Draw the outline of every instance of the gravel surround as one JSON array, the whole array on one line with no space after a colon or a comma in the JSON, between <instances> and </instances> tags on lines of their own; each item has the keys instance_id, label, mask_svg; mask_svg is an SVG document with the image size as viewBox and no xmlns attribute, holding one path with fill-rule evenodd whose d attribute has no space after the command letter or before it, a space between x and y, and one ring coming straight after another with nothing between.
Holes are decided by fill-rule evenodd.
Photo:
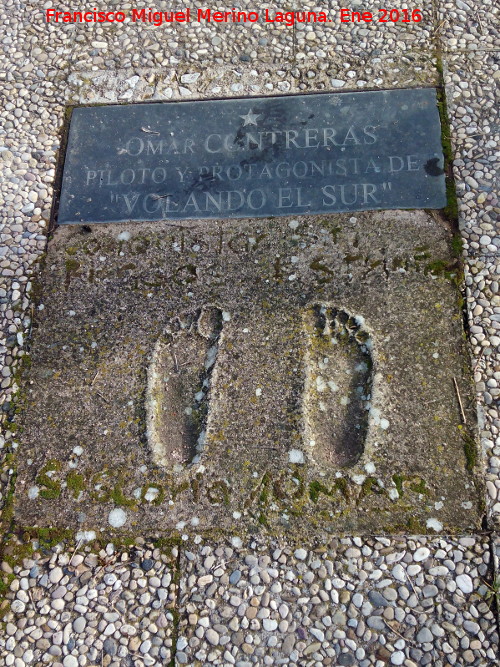
<instances>
[{"instance_id":1,"label":"gravel surround","mask_svg":"<svg viewBox=\"0 0 500 667\"><path fill-rule=\"evenodd\" d=\"M30 333L33 314L31 277L45 248L61 128L67 103L130 101L269 94L308 91L415 86L439 82L431 40L439 47L450 121L460 225L464 245L465 281L472 358L481 420L481 436L487 488L488 528L495 531L500 523L500 263L498 230L498 172L500 136L497 117L500 71L498 54L499 6L493 0L420 3L433 21L403 27L390 24L339 28L228 25L150 26L47 26L40 21L40 4L6 0L0 12L2 50L0 124L0 217L1 409L4 422L0 500L4 503L14 471L9 454L17 447L8 419L17 388L16 371ZM499 539L492 535L461 537L346 538L320 548L253 542L243 545L237 535L225 544L186 541L179 552L155 549L139 539L135 550L105 548L101 553L82 547L83 541L37 552L12 568L6 560L1 566L9 586L1 611L6 625L0 644L0 664L20 666L27 664L86 665L167 665L176 644L176 664L297 664L496 665L498 636L491 588L493 565L498 575ZM165 2L157 2L157 9L170 9ZM315 9L309 0L299 9Z\"/></svg>"},{"instance_id":2,"label":"gravel surround","mask_svg":"<svg viewBox=\"0 0 500 667\"><path fill-rule=\"evenodd\" d=\"M117 553L111 543L97 555L84 546L70 553L55 549L48 558L36 552L13 570L4 562L2 569L11 579L4 637L0 639L3 665L61 663L66 667L100 664L108 666L168 664L175 644L175 664L256 665L386 665L494 664L498 648L498 634L485 580L492 570L489 538L474 536L459 538L342 538L312 549L256 540L244 546L237 536L224 543L207 544L199 537L185 544L180 554L176 547L165 553L143 542L131 552Z\"/></svg>"},{"instance_id":3,"label":"gravel surround","mask_svg":"<svg viewBox=\"0 0 500 667\"><path fill-rule=\"evenodd\" d=\"M494 615L485 601L487 589L483 581L491 556L487 539L468 537L456 539L392 539L380 538L340 538L315 549L295 548L289 545L251 542L248 549L241 549L237 537L227 544L202 545L192 551L187 548L181 555L181 579L179 585L180 622L177 643L178 664L234 664L242 666L255 664L328 665L402 665L486 664L497 655L498 634L494 624Z\"/></svg>"},{"instance_id":4,"label":"gravel surround","mask_svg":"<svg viewBox=\"0 0 500 667\"><path fill-rule=\"evenodd\" d=\"M161 554L159 550L138 547L130 553L116 553L112 544L98 553L75 552L62 554L56 549L49 559L36 553L13 570L4 562L1 569L12 579L10 590L13 597L11 609L0 644L2 653L1 664L10 665L61 663L66 667L97 664L121 664L122 659L132 656L141 656L145 665L168 664L172 656L173 610L176 592L173 583L173 572L176 566L177 551L173 549L169 555Z\"/></svg>"}]
</instances>

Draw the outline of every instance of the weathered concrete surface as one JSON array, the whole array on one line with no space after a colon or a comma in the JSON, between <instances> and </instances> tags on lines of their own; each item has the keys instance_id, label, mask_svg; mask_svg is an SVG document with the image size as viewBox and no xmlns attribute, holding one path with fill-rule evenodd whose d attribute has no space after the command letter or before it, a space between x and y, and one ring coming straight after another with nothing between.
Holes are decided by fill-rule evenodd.
<instances>
[{"instance_id":1,"label":"weathered concrete surface","mask_svg":"<svg viewBox=\"0 0 500 667\"><path fill-rule=\"evenodd\" d=\"M397 212L323 217L177 225L165 224L58 229L49 245L32 348L32 361L20 422L23 455L17 484L17 518L21 524L107 529L109 511L121 504L127 516L123 530L162 531L232 531L284 531L310 538L328 532L460 531L479 527L483 510L474 472L473 431L465 436L454 382L456 378L469 429L474 422L461 310L454 278L458 273L449 230L441 220L422 212Z\"/></svg>"}]
</instances>

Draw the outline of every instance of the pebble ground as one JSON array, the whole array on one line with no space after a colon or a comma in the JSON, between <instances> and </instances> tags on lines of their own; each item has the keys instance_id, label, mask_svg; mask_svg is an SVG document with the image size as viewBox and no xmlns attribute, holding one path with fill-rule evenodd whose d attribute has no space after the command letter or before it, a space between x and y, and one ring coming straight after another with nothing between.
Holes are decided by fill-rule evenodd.
<instances>
[{"instance_id":1,"label":"pebble ground","mask_svg":"<svg viewBox=\"0 0 500 667\"><path fill-rule=\"evenodd\" d=\"M12 455L18 447L11 421L19 363L28 350L34 312L32 277L45 248L61 132L66 103L177 99L443 84L446 92L465 270L465 295L480 419L482 464L486 478L487 530L484 535L455 537L345 538L321 546L255 541L244 545L236 534L227 544L196 538L177 547L160 549L138 538L134 548L116 550L111 544L100 550L76 540L50 547L34 542L31 555L14 563L7 553L1 566L5 590L0 610L5 629L0 640L0 664L19 666L50 664L66 667L185 664L192 665L387 665L498 665L498 604L500 540L496 535L500 525L500 239L498 188L500 129L498 123L500 70L499 61L500 8L496 0L420 1L424 21L411 25L375 24L366 26L257 24L253 26L204 24L153 27L141 24L116 26L46 25L43 21L44 2L4 0L0 9L0 328L1 502L5 507L3 530L9 530L8 499L15 472ZM313 0L291 4L275 0L272 9L315 9ZM334 18L341 3L329 2ZM158 1L154 7L167 11L169 3ZM241 8L256 9L248 0L240 1ZM127 12L133 4L125 1L118 7ZM92 4L99 9L108 5L100 0ZM75 9L58 1L57 9ZM390 6L400 8L406 5L396 0Z\"/></svg>"}]
</instances>

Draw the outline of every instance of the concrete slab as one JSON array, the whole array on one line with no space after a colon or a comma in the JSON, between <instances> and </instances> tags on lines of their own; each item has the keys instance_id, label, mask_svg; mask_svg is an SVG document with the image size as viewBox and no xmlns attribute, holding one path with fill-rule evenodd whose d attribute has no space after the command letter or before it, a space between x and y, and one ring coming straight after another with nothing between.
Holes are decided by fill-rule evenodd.
<instances>
[{"instance_id":1,"label":"concrete slab","mask_svg":"<svg viewBox=\"0 0 500 667\"><path fill-rule=\"evenodd\" d=\"M291 531L308 537L339 531L461 530L480 526L483 506L473 470L476 459L473 405L456 280L460 272L452 248L452 235L437 214L399 211L306 218L95 227L58 229L50 243L43 277L24 409L19 419L23 452L18 478L16 515L21 524L151 531L230 531L237 520L240 531Z\"/></svg>"}]
</instances>

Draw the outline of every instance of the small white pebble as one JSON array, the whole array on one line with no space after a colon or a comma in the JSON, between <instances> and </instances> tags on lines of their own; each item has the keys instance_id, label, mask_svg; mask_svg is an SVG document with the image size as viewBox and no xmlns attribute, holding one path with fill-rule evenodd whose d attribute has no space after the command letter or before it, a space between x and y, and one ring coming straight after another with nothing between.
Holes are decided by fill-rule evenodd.
<instances>
[{"instance_id":1,"label":"small white pebble","mask_svg":"<svg viewBox=\"0 0 500 667\"><path fill-rule=\"evenodd\" d=\"M430 550L426 547L419 547L415 552L413 556L413 560L416 562L421 562L427 559L430 555Z\"/></svg>"},{"instance_id":2,"label":"small white pebble","mask_svg":"<svg viewBox=\"0 0 500 667\"><path fill-rule=\"evenodd\" d=\"M358 485L362 485L364 482L366 478L366 476L364 475L353 475L352 478L351 478L354 483Z\"/></svg>"},{"instance_id":3,"label":"small white pebble","mask_svg":"<svg viewBox=\"0 0 500 667\"><path fill-rule=\"evenodd\" d=\"M304 455L302 451L297 449L291 449L289 452L289 462L292 463L304 464Z\"/></svg>"},{"instance_id":4,"label":"small white pebble","mask_svg":"<svg viewBox=\"0 0 500 667\"><path fill-rule=\"evenodd\" d=\"M96 535L95 531L91 530L88 531L78 531L76 534L75 538L77 543L80 542L90 542L96 539Z\"/></svg>"},{"instance_id":5,"label":"small white pebble","mask_svg":"<svg viewBox=\"0 0 500 667\"><path fill-rule=\"evenodd\" d=\"M144 496L144 497L147 502L151 502L155 500L157 497L159 493L159 489L154 487L149 487Z\"/></svg>"},{"instance_id":6,"label":"small white pebble","mask_svg":"<svg viewBox=\"0 0 500 667\"><path fill-rule=\"evenodd\" d=\"M324 380L322 376L317 376L316 379L316 390L321 393L322 392L326 389L327 385Z\"/></svg>"},{"instance_id":7,"label":"small white pebble","mask_svg":"<svg viewBox=\"0 0 500 667\"><path fill-rule=\"evenodd\" d=\"M436 532L441 532L443 528L443 526L441 522L434 518L431 518L426 521L426 527L435 531Z\"/></svg>"},{"instance_id":8,"label":"small white pebble","mask_svg":"<svg viewBox=\"0 0 500 667\"><path fill-rule=\"evenodd\" d=\"M115 508L109 512L108 521L111 526L115 528L119 528L125 525L127 518L126 512L120 508Z\"/></svg>"}]
</instances>

